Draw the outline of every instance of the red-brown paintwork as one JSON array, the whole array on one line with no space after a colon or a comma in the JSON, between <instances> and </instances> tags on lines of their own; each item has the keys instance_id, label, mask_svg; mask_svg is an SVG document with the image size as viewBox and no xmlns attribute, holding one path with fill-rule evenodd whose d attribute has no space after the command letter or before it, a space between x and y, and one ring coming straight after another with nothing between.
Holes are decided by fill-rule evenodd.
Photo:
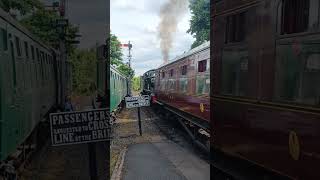
<instances>
[{"instance_id":1,"label":"red-brown paintwork","mask_svg":"<svg viewBox=\"0 0 320 180\"><path fill-rule=\"evenodd\" d=\"M212 136L211 143L214 149L219 149L229 155L245 159L251 162L270 170L280 173L293 179L310 180L316 180L320 179L319 164L320 166L320 107L313 108L301 105L301 106L278 102L273 101L275 73L276 49L279 41L284 39L291 43L301 42L309 33L286 37L280 37L277 32L277 7L281 1L275 0L264 0L260 1L250 0L224 0L217 2L212 2L212 17L211 21L214 28L211 32L212 42L215 42L211 47L211 56L213 60L211 63L211 87L212 91L211 102L212 110L211 115L212 119L211 128L214 132L214 136ZM249 73L249 98L241 98L221 94L221 82L222 50L227 46L224 42L225 32L225 17L230 14L243 11L247 9L251 18L246 26L249 30L246 42L232 45L235 46L246 44L249 52L249 66L254 67ZM299 145L300 150L299 157L296 161L290 154L289 149L289 136L290 132L295 132L299 140ZM315 37L320 40L319 26Z\"/></svg>"},{"instance_id":2,"label":"red-brown paintwork","mask_svg":"<svg viewBox=\"0 0 320 180\"><path fill-rule=\"evenodd\" d=\"M157 100L161 102L176 108L182 111L190 114L198 118L203 121L210 122L210 109L209 94L200 95L196 95L196 77L207 75L210 73L209 67L206 72L198 72L197 62L203 59L197 59L197 56L193 55L179 59L174 62L167 65L163 66L156 70L155 93ZM174 90L169 90L167 89L164 91L160 89L160 86L167 82L170 78L176 82ZM179 78L188 78L188 86L186 94L181 92L179 85ZM182 65L187 65L187 75L182 76L180 71ZM174 68L174 73L173 77L170 77L170 70ZM200 107L201 102L203 104L204 110L202 113ZM165 78L162 78L162 74L163 70L166 73ZM209 52L209 49L205 50ZM207 59L209 65L209 59Z\"/></svg>"}]
</instances>

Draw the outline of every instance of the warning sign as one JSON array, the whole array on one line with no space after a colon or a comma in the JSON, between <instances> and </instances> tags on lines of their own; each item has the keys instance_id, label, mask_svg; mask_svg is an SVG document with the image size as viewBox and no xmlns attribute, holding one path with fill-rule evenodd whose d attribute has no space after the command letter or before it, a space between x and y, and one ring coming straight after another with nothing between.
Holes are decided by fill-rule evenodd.
<instances>
[{"instance_id":1,"label":"warning sign","mask_svg":"<svg viewBox=\"0 0 320 180\"><path fill-rule=\"evenodd\" d=\"M105 141L109 139L110 121L110 114L108 109L97 109L93 110L73 112L55 113L50 114L50 124L52 145L54 146L74 144L93 142L101 141Z\"/></svg>"},{"instance_id":2,"label":"warning sign","mask_svg":"<svg viewBox=\"0 0 320 180\"><path fill-rule=\"evenodd\" d=\"M126 97L125 98L126 104L126 108L133 108L145 106L150 106L150 97L148 95L144 95L142 96Z\"/></svg>"}]
</instances>

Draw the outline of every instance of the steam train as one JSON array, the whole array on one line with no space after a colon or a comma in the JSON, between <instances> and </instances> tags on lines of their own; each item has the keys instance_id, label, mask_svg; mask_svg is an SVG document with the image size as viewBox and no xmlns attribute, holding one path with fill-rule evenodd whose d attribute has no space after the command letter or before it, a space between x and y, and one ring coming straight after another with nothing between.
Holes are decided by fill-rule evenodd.
<instances>
[{"instance_id":1,"label":"steam train","mask_svg":"<svg viewBox=\"0 0 320 180\"><path fill-rule=\"evenodd\" d=\"M168 113L176 115L174 116L170 116L179 120L179 121L191 136L193 140L205 150L209 150L210 124L210 103L209 99L210 85L210 42L207 42L179 56L168 63L163 65L157 69L146 72L142 77L142 90L141 94L151 95L152 103L165 110L162 114L166 114Z\"/></svg>"},{"instance_id":2,"label":"steam train","mask_svg":"<svg viewBox=\"0 0 320 180\"><path fill-rule=\"evenodd\" d=\"M155 84L155 72L157 71L153 70L149 70L140 77L140 84L141 94L144 95L149 95L149 96L153 95Z\"/></svg>"},{"instance_id":3,"label":"steam train","mask_svg":"<svg viewBox=\"0 0 320 180\"><path fill-rule=\"evenodd\" d=\"M211 14L211 23L214 27L211 31L211 37L214 44L211 48L211 102L211 115L212 119L211 128L214 132L211 137L212 169L216 172L211 174L214 178L251 179L294 179L313 180L320 179L319 167L320 161L320 98L320 49L319 0L248 0L244 1L234 0L224 0L222 1L212 1Z\"/></svg>"},{"instance_id":4,"label":"steam train","mask_svg":"<svg viewBox=\"0 0 320 180\"><path fill-rule=\"evenodd\" d=\"M21 155L26 150L25 147L34 148L38 141L33 141L37 135L41 121L43 121L48 113L64 104L66 95L71 88L71 67L70 62L62 60L59 52L46 45L40 41L27 30L23 27L7 13L0 9L0 58L1 62L0 69L0 170L6 159Z\"/></svg>"}]
</instances>

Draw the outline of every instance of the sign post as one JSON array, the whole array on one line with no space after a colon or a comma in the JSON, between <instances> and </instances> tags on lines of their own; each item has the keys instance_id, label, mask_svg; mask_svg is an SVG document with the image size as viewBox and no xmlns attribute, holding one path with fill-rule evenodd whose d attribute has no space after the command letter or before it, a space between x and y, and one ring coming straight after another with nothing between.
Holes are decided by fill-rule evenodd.
<instances>
[{"instance_id":1,"label":"sign post","mask_svg":"<svg viewBox=\"0 0 320 180\"><path fill-rule=\"evenodd\" d=\"M129 97L125 97L126 104L126 108L136 108L137 106L138 114L138 120L139 130L140 136L142 136L141 119L141 112L140 107L145 106L150 106L150 97L148 95L145 95L141 96L137 96Z\"/></svg>"},{"instance_id":2,"label":"sign post","mask_svg":"<svg viewBox=\"0 0 320 180\"><path fill-rule=\"evenodd\" d=\"M141 122L141 116L140 107L138 107L138 119L139 129L139 133L141 137L142 135Z\"/></svg>"},{"instance_id":3,"label":"sign post","mask_svg":"<svg viewBox=\"0 0 320 180\"><path fill-rule=\"evenodd\" d=\"M89 159L89 171L91 179L92 180L98 180L97 173L97 168L96 163L97 165L96 158L96 143L94 142L92 143L88 143L88 147Z\"/></svg>"}]
</instances>

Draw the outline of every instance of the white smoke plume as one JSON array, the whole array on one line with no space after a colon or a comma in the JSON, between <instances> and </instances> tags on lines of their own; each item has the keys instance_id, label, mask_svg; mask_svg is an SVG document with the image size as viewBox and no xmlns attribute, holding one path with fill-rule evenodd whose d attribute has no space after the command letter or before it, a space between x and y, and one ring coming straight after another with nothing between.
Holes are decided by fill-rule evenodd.
<instances>
[{"instance_id":1,"label":"white smoke plume","mask_svg":"<svg viewBox=\"0 0 320 180\"><path fill-rule=\"evenodd\" d=\"M160 23L158 29L159 36L160 40L160 45L162 52L164 63L167 63L169 59L169 54L171 47L172 49L173 36L174 34L177 30L177 26L182 16L187 12L188 8L188 0L170 0L160 8Z\"/></svg>"}]
</instances>

